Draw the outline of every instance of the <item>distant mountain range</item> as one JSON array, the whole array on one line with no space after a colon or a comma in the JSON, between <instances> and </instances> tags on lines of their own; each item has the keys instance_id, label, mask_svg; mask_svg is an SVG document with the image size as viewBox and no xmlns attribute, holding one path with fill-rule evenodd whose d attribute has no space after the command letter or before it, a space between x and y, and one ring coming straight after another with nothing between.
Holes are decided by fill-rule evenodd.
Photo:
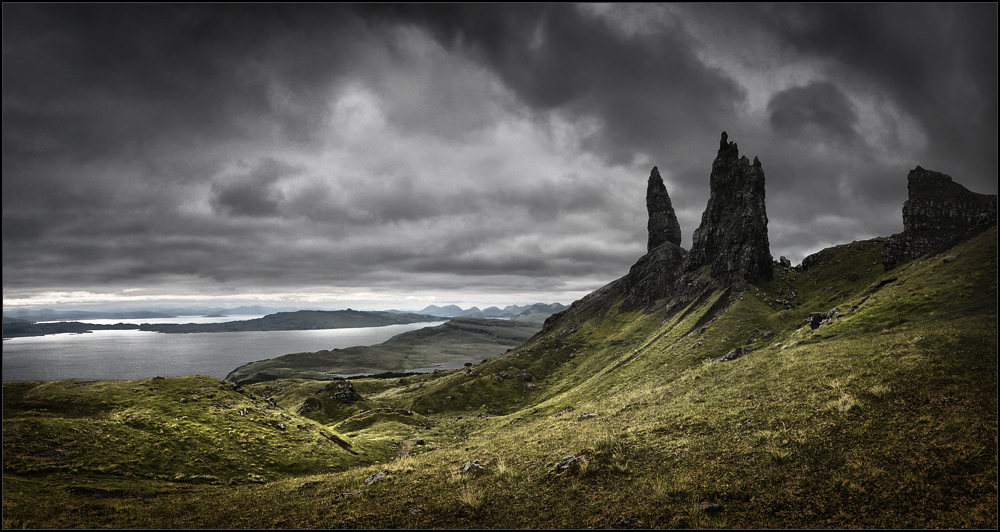
<instances>
[{"instance_id":1,"label":"distant mountain range","mask_svg":"<svg viewBox=\"0 0 1000 532\"><path fill-rule=\"evenodd\" d=\"M299 308L278 308L255 305L231 308L191 307L176 307L152 309L142 308L128 308L93 311L45 309L17 309L3 312L4 324L9 319L14 319L32 322L47 321L60 321L110 319L157 319L174 318L180 316L231 316L264 315L287 311L295 311Z\"/></svg>"},{"instance_id":2,"label":"distant mountain range","mask_svg":"<svg viewBox=\"0 0 1000 532\"><path fill-rule=\"evenodd\" d=\"M332 311L328 309L303 309L295 307L270 307L253 305L230 308L204 307L131 308L108 309L95 311L46 309L16 309L3 312L3 324L19 321L35 322L110 319L168 319L183 316L233 316L266 315L304 310L317 310ZM482 310L475 306L465 310L456 305L440 306L431 305L418 312L395 310L384 311L395 314L403 314L414 313L442 317L512 318L526 312L544 313L551 314L564 310L567 306L557 303L549 304L537 303L532 305L510 305L502 309L495 306Z\"/></svg>"},{"instance_id":3,"label":"distant mountain range","mask_svg":"<svg viewBox=\"0 0 1000 532\"><path fill-rule=\"evenodd\" d=\"M564 310L568 307L559 303L546 304L541 302L530 305L510 305L502 309L495 306L484 309L480 309L474 306L465 310L456 305L441 306L431 305L417 312L423 314L442 317L510 318L529 313L543 313L550 315ZM392 310L388 312L404 312Z\"/></svg>"}]
</instances>

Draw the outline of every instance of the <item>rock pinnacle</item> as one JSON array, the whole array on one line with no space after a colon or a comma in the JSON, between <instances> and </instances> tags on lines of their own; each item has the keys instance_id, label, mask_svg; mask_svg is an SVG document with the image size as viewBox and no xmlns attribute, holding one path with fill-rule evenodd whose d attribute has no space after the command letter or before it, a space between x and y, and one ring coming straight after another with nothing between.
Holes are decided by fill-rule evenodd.
<instances>
[{"instance_id":1,"label":"rock pinnacle","mask_svg":"<svg viewBox=\"0 0 1000 532\"><path fill-rule=\"evenodd\" d=\"M647 253L665 242L671 242L679 247L681 240L681 233L679 224L663 181L658 171L657 167L653 167L648 180L646 200L648 215L648 230Z\"/></svg>"}]
</instances>

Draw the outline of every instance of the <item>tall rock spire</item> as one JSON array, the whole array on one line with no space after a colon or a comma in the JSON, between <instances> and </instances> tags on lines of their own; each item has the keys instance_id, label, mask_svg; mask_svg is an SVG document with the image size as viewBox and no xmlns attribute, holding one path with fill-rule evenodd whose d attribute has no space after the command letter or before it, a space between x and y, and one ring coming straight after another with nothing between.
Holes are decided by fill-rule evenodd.
<instances>
[{"instance_id":1,"label":"tall rock spire","mask_svg":"<svg viewBox=\"0 0 1000 532\"><path fill-rule=\"evenodd\" d=\"M700 225L693 235L692 247L688 256L687 271L693 271L707 265L711 276L725 285L742 280L749 281L770 280L773 276L767 229L767 217L765 203L765 176L759 160L755 158L752 164L745 156L741 158L736 143L727 142L728 135L723 131L718 152L713 164L710 180L711 194Z\"/></svg>"},{"instance_id":2,"label":"tall rock spire","mask_svg":"<svg viewBox=\"0 0 1000 532\"><path fill-rule=\"evenodd\" d=\"M679 224L663 181L656 166L654 166L648 179L646 202L648 214L648 230L647 253L665 242L670 242L679 247L681 240L681 233Z\"/></svg>"}]
</instances>

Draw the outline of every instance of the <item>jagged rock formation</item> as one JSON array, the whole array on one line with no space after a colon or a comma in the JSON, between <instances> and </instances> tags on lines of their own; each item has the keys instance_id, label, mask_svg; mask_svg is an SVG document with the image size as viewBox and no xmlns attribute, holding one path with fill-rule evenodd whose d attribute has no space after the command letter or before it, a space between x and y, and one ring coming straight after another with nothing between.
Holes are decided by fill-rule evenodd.
<instances>
[{"instance_id":1,"label":"jagged rock formation","mask_svg":"<svg viewBox=\"0 0 1000 532\"><path fill-rule=\"evenodd\" d=\"M664 183L656 167L654 166L648 179L646 202L648 217L648 230L647 253L666 242L670 242L676 246L680 246L681 240L681 230Z\"/></svg>"},{"instance_id":2,"label":"jagged rock formation","mask_svg":"<svg viewBox=\"0 0 1000 532\"><path fill-rule=\"evenodd\" d=\"M907 175L908 197L902 209L904 228L903 232L891 236L886 243L882 256L884 268L888 271L904 263L924 255L940 253L992 226L997 224L997 196L974 193L952 180L951 176L938 172L927 170L918 166Z\"/></svg>"},{"instance_id":3,"label":"jagged rock formation","mask_svg":"<svg viewBox=\"0 0 1000 532\"><path fill-rule=\"evenodd\" d=\"M679 224L657 168L652 168L647 187L648 234L647 253L634 264L627 275L577 301L567 310L551 316L545 323L543 331L570 317L574 325L608 309L613 302L621 298L620 310L624 312L653 308L657 300L678 309L694 300L711 285L721 289L733 284L773 278L772 263L767 235L767 218L764 203L764 175L759 161L755 159L752 166L746 157L739 158L737 146L727 141L727 134L723 131L721 144L711 175L711 198L694 239L694 246L690 253L678 246L681 239ZM686 273L705 266L710 266L707 276L691 276Z\"/></svg>"},{"instance_id":4,"label":"jagged rock formation","mask_svg":"<svg viewBox=\"0 0 1000 532\"><path fill-rule=\"evenodd\" d=\"M664 242L638 260L631 268L628 275L624 278L626 296L621 305L621 309L626 312L649 306L654 301L671 296L676 293L676 284L683 270L683 264L687 252L672 242Z\"/></svg>"},{"instance_id":5,"label":"jagged rock formation","mask_svg":"<svg viewBox=\"0 0 1000 532\"><path fill-rule=\"evenodd\" d=\"M773 276L772 263L767 232L767 219L765 203L765 176L759 160L755 157L752 164L745 156L741 158L736 143L727 142L728 136L723 131L717 156L713 163L710 185L711 193L701 224L694 233L692 247L688 256L687 271L693 271L707 265L711 277L723 285L744 281L770 280Z\"/></svg>"}]
</instances>

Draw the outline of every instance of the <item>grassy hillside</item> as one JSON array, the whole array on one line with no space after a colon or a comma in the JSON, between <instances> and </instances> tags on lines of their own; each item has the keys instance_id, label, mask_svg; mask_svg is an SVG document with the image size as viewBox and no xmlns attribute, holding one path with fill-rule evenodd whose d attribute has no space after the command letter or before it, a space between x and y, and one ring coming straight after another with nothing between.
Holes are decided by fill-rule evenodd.
<instances>
[{"instance_id":1,"label":"grassy hillside","mask_svg":"<svg viewBox=\"0 0 1000 532\"><path fill-rule=\"evenodd\" d=\"M583 320L566 312L521 347L461 370L397 379L362 379L353 382L363 401L340 397L324 382L287 378L245 386L241 394L225 383L202 377L130 382L5 383L4 388L4 527L498 527L784 527L835 528L996 527L997 518L997 249L995 228L951 250L958 258L944 263L943 255L920 259L884 274L880 261L882 239L836 246L811 259L805 269L776 269L774 280L739 291L705 292L686 308L621 313L616 306ZM836 309L829 321L813 329L807 318ZM561 471L558 462L572 454L577 462ZM386 476L367 485L365 480L381 471Z\"/></svg>"}]
</instances>

